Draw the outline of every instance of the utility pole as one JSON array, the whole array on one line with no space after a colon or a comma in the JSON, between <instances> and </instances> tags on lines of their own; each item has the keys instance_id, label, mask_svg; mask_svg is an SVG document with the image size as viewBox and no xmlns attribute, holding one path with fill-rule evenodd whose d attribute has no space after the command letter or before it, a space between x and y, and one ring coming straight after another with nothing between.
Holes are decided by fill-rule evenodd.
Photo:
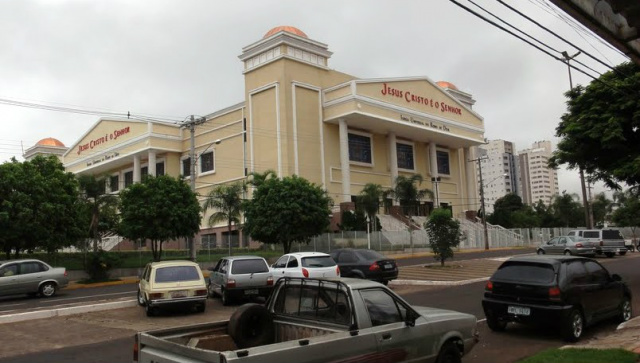
<instances>
[{"instance_id":1,"label":"utility pole","mask_svg":"<svg viewBox=\"0 0 640 363\"><path fill-rule=\"evenodd\" d=\"M488 156L485 156L470 160L467 162L477 162L479 170L480 181L480 197L482 214L482 218L484 237L484 244L485 250L489 250L489 241L487 224L486 219L486 214L484 192L484 188L482 172L481 162L488 159Z\"/></svg>"},{"instance_id":2,"label":"utility pole","mask_svg":"<svg viewBox=\"0 0 640 363\"><path fill-rule=\"evenodd\" d=\"M583 205L585 218L585 224L587 229L592 229L593 225L591 221L590 216L589 209L590 211L589 202L587 199L587 195L585 182L584 171L580 165L579 172L581 185ZM562 55L568 67L569 78L570 86L570 90L573 90L571 71L570 60L571 60L578 56L582 52L578 52L571 56L569 56L567 52L563 50Z\"/></svg>"},{"instance_id":3,"label":"utility pole","mask_svg":"<svg viewBox=\"0 0 640 363\"><path fill-rule=\"evenodd\" d=\"M196 170L195 166L197 161L195 155L195 126L203 123L207 120L204 117L196 119L192 114L189 121L183 123L182 127L188 127L190 131L190 152L189 156L190 164L190 183L191 189L195 194L196 190L196 185L195 181L196 175ZM192 261L196 261L196 254L195 241L194 237L188 237L188 243L189 259Z\"/></svg>"},{"instance_id":4,"label":"utility pole","mask_svg":"<svg viewBox=\"0 0 640 363\"><path fill-rule=\"evenodd\" d=\"M587 186L586 187L588 191L588 198L589 204L588 202L589 212L588 210L589 214L591 228L595 228L593 212L593 207L591 190L592 188L591 184L588 180L587 182Z\"/></svg>"}]
</instances>

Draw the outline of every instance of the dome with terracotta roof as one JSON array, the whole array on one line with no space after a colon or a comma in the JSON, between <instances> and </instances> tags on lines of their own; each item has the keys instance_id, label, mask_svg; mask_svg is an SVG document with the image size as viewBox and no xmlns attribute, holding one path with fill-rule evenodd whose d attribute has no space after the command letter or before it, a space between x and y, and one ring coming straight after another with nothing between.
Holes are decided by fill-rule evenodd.
<instances>
[{"instance_id":1,"label":"dome with terracotta roof","mask_svg":"<svg viewBox=\"0 0 640 363\"><path fill-rule=\"evenodd\" d=\"M308 37L304 32L297 28L292 26L277 26L268 31L264 36L263 39L265 39L279 32L283 31L294 34L301 37L305 38L309 38Z\"/></svg>"},{"instance_id":2,"label":"dome with terracotta roof","mask_svg":"<svg viewBox=\"0 0 640 363\"><path fill-rule=\"evenodd\" d=\"M458 90L458 88L453 84L449 82L445 81L439 81L435 83L442 88L447 88L455 90Z\"/></svg>"},{"instance_id":3,"label":"dome with terracotta roof","mask_svg":"<svg viewBox=\"0 0 640 363\"><path fill-rule=\"evenodd\" d=\"M41 139L43 140L38 141L36 145L45 146L64 147L66 146L60 141L54 138L48 137L50 138Z\"/></svg>"}]
</instances>

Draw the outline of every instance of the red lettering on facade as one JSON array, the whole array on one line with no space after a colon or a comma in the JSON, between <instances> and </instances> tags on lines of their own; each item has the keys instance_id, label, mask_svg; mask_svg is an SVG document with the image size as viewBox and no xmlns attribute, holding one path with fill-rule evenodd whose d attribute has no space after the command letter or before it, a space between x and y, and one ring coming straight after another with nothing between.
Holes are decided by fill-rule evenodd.
<instances>
[{"instance_id":1,"label":"red lettering on facade","mask_svg":"<svg viewBox=\"0 0 640 363\"><path fill-rule=\"evenodd\" d=\"M128 126L123 128L115 130L111 133L89 141L89 142L79 145L77 152L78 155L87 150L92 149L111 140L115 140L121 136L130 133L130 127Z\"/></svg>"},{"instance_id":2,"label":"red lettering on facade","mask_svg":"<svg viewBox=\"0 0 640 363\"><path fill-rule=\"evenodd\" d=\"M448 104L444 102L439 102L429 98L418 95L412 94L411 92L391 87L387 83L383 83L381 91L381 95L387 96L387 95L399 98L404 98L405 102L410 103L417 103L434 108L438 111L445 113L451 113L459 115L462 115L462 109Z\"/></svg>"}]
</instances>

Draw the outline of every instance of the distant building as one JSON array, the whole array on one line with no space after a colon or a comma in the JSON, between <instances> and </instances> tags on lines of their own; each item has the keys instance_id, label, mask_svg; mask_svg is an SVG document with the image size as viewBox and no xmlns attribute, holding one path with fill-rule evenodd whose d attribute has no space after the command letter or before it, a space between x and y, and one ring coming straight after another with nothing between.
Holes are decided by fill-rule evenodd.
<instances>
[{"instance_id":1,"label":"distant building","mask_svg":"<svg viewBox=\"0 0 640 363\"><path fill-rule=\"evenodd\" d=\"M486 156L487 160L482 162L482 179L484 184L485 206L487 213L493 213L493 209L495 201L509 193L518 193L518 187L517 158L514 152L515 146L512 142L501 140L492 140L485 144L478 146L478 156L482 157Z\"/></svg>"},{"instance_id":2,"label":"distant building","mask_svg":"<svg viewBox=\"0 0 640 363\"><path fill-rule=\"evenodd\" d=\"M532 205L541 200L547 205L551 203L555 195L559 194L558 178L556 170L548 167L548 161L552 154L552 145L550 141L540 141L532 143L532 148L520 151L518 156L519 162L519 169L520 195L524 203Z\"/></svg>"},{"instance_id":3,"label":"distant building","mask_svg":"<svg viewBox=\"0 0 640 363\"><path fill-rule=\"evenodd\" d=\"M62 162L62 156L68 149L62 142L54 138L49 137L39 141L33 146L29 148L24 152L23 156L27 161L33 159L35 156L40 155L48 156L49 155L56 155Z\"/></svg>"}]
</instances>

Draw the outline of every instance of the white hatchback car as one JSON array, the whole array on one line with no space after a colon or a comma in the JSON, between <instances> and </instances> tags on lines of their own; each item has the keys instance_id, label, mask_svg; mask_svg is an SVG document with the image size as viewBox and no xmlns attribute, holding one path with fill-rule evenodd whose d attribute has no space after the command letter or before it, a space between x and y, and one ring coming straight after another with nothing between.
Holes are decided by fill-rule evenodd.
<instances>
[{"instance_id":1,"label":"white hatchback car","mask_svg":"<svg viewBox=\"0 0 640 363\"><path fill-rule=\"evenodd\" d=\"M317 278L321 278L340 277L340 271L338 266L329 254L317 252L299 252L286 254L280 257L272 266L273 277L276 281L282 277Z\"/></svg>"}]
</instances>

